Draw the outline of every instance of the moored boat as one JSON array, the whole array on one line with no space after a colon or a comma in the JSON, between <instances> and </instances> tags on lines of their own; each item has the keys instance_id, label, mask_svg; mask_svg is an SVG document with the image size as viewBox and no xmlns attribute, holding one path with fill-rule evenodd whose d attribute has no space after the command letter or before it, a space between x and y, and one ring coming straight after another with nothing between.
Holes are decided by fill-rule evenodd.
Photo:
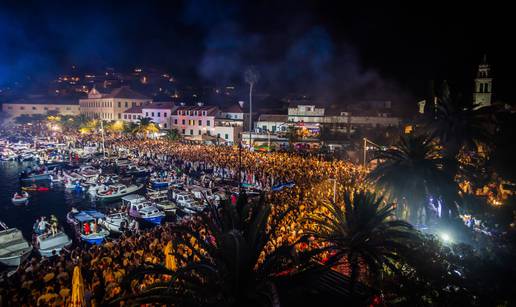
<instances>
[{"instance_id":1,"label":"moored boat","mask_svg":"<svg viewBox=\"0 0 516 307\"><path fill-rule=\"evenodd\" d=\"M164 212L159 209L151 203L146 200L143 196L139 195L129 195L122 198L122 204L128 207L129 215L135 218L143 220L150 223L159 225L162 221L165 216Z\"/></svg>"},{"instance_id":2,"label":"moored boat","mask_svg":"<svg viewBox=\"0 0 516 307\"><path fill-rule=\"evenodd\" d=\"M55 234L49 233L40 234L35 236L35 247L38 251L43 257L48 257L52 256L54 251L57 254L63 249L71 245L72 241L62 230L58 230Z\"/></svg>"},{"instance_id":3,"label":"moored boat","mask_svg":"<svg viewBox=\"0 0 516 307\"><path fill-rule=\"evenodd\" d=\"M29 194L26 192L24 191L20 193L15 193L11 199L13 203L18 204L23 204L27 202L29 198Z\"/></svg>"},{"instance_id":4,"label":"moored boat","mask_svg":"<svg viewBox=\"0 0 516 307\"><path fill-rule=\"evenodd\" d=\"M123 230L128 229L130 223L130 219L127 212L117 212L115 213L109 214L105 216L105 218L99 220L99 224L111 232L121 233Z\"/></svg>"},{"instance_id":5,"label":"moored boat","mask_svg":"<svg viewBox=\"0 0 516 307\"><path fill-rule=\"evenodd\" d=\"M115 200L136 192L143 188L143 184L135 185L131 185L127 186L123 184L115 184L109 186L107 190L103 191L97 190L95 194L95 199L102 201L108 201Z\"/></svg>"},{"instance_id":6,"label":"moored boat","mask_svg":"<svg viewBox=\"0 0 516 307\"><path fill-rule=\"evenodd\" d=\"M100 228L98 220L105 218L105 215L97 211L93 210L88 210L84 211L72 211L67 214L67 220L74 228L77 238L81 240L90 244L101 244L104 240L109 234L108 230Z\"/></svg>"},{"instance_id":7,"label":"moored boat","mask_svg":"<svg viewBox=\"0 0 516 307\"><path fill-rule=\"evenodd\" d=\"M21 231L15 228L9 228L4 224L0 221L0 263L1 263L7 266L19 266L22 262L26 260L30 254L32 250L31 245L23 237Z\"/></svg>"}]
</instances>

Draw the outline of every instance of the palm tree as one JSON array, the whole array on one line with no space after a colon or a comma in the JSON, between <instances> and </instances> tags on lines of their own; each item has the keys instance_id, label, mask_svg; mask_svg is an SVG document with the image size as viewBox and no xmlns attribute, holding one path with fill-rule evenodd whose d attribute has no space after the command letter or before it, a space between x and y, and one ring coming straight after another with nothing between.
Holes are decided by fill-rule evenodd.
<instances>
[{"instance_id":1,"label":"palm tree","mask_svg":"<svg viewBox=\"0 0 516 307\"><path fill-rule=\"evenodd\" d=\"M390 197L402 205L400 208L408 211L407 218L414 223L423 222L421 215L428 217L427 209L438 209L430 206L429 201L434 206L438 206L438 201L449 209L454 210L453 202L457 200L457 187L452 177L447 175L443 170L446 160L442 158L441 151L433 138L423 135L403 135L395 146L385 151L378 152L375 158L382 162L368 175L368 181L374 184L379 188L385 190ZM446 202L440 202L442 197Z\"/></svg>"},{"instance_id":2,"label":"palm tree","mask_svg":"<svg viewBox=\"0 0 516 307\"><path fill-rule=\"evenodd\" d=\"M146 134L157 132L159 131L159 129L152 120L153 119L145 117L140 119L139 120L136 127L135 128L132 132L134 133L148 135Z\"/></svg>"},{"instance_id":3,"label":"palm tree","mask_svg":"<svg viewBox=\"0 0 516 307\"><path fill-rule=\"evenodd\" d=\"M168 140L176 141L181 139L181 136L178 130L176 129L170 129L172 130L168 130L165 136Z\"/></svg>"},{"instance_id":4,"label":"palm tree","mask_svg":"<svg viewBox=\"0 0 516 307\"><path fill-rule=\"evenodd\" d=\"M221 212L210 205L210 213L202 213L198 216L202 219L201 229L206 229L208 240L202 238L197 230L183 227L175 227L172 232L175 246L182 245L188 247L192 252L192 257L198 259L193 261L187 258L176 249L172 253L175 258L186 264L175 271L169 270L161 266L150 266L131 273L125 280L125 284L129 285L136 280L142 280L147 274L170 275L172 280L152 285L139 294L126 296L120 299L136 304L149 303L167 303L176 306L194 305L203 306L269 306L278 299L273 280L278 273L292 268L291 253L294 245L279 244L271 250L271 238L280 222L287 213L272 215L270 205L264 203L263 198L258 202L248 202L243 192L236 205L226 202L222 204ZM192 242L196 242L199 247L193 247Z\"/></svg>"},{"instance_id":5,"label":"palm tree","mask_svg":"<svg viewBox=\"0 0 516 307\"><path fill-rule=\"evenodd\" d=\"M319 250L330 254L326 263L328 266L347 265L349 269L350 279L350 290L353 294L355 285L360 277L360 266L364 267L368 274L368 279L374 284L381 282L385 266L396 273L398 263L410 246L417 241L417 236L412 226L405 221L393 219L393 204L386 204L383 197L370 192L358 191L353 192L345 191L342 204L326 201L322 203L322 209L328 213L308 217L308 221L316 227L306 230L307 236L312 236L326 247Z\"/></svg>"},{"instance_id":6,"label":"palm tree","mask_svg":"<svg viewBox=\"0 0 516 307\"><path fill-rule=\"evenodd\" d=\"M440 98L437 102L437 106L434 118L427 118L424 124L427 131L434 137L439 139L441 143L445 148L445 152L450 159L455 159L462 149L476 150L479 144L487 144L491 143L491 137L490 128L488 124L491 116L494 115L494 109L490 107L476 108L469 104L462 103L460 97L452 97L449 89L447 83L443 84L443 92ZM450 168L451 172L457 169ZM451 163L449 166L454 167Z\"/></svg>"}]
</instances>

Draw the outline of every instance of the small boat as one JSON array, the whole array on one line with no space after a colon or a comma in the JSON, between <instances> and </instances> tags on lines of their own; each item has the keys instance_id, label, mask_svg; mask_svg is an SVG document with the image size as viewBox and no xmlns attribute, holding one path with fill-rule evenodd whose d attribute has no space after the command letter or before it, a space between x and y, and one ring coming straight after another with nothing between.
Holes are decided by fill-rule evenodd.
<instances>
[{"instance_id":1,"label":"small boat","mask_svg":"<svg viewBox=\"0 0 516 307\"><path fill-rule=\"evenodd\" d=\"M174 191L173 194L173 199L179 208L188 213L195 213L200 212L204 210L205 206L202 206L200 203L193 199L189 193L182 191Z\"/></svg>"},{"instance_id":2,"label":"small boat","mask_svg":"<svg viewBox=\"0 0 516 307\"><path fill-rule=\"evenodd\" d=\"M114 213L106 215L105 218L99 220L99 224L111 232L121 233L124 229L128 229L130 223L130 219L127 213L128 212L116 212L118 213Z\"/></svg>"},{"instance_id":3,"label":"small boat","mask_svg":"<svg viewBox=\"0 0 516 307\"><path fill-rule=\"evenodd\" d=\"M20 193L15 193L11 199L13 203L18 204L22 204L27 202L29 198L29 194L26 192L24 191Z\"/></svg>"},{"instance_id":4,"label":"small boat","mask_svg":"<svg viewBox=\"0 0 516 307\"><path fill-rule=\"evenodd\" d=\"M35 248L37 249L41 256L46 257L51 257L54 250L57 255L62 249L71 245L72 241L62 230L58 230L56 234L47 233L38 235L35 235Z\"/></svg>"},{"instance_id":5,"label":"small boat","mask_svg":"<svg viewBox=\"0 0 516 307\"><path fill-rule=\"evenodd\" d=\"M176 213L177 208L176 204L168 199L168 190L148 190L147 195L147 196L152 203L158 208L162 210L167 214L168 214L172 215Z\"/></svg>"},{"instance_id":6,"label":"small boat","mask_svg":"<svg viewBox=\"0 0 516 307\"><path fill-rule=\"evenodd\" d=\"M129 195L122 198L122 204L129 208L129 215L135 218L140 219L153 224L159 225L162 221L165 216L164 212L159 209L151 203L146 200L142 195Z\"/></svg>"},{"instance_id":7,"label":"small boat","mask_svg":"<svg viewBox=\"0 0 516 307\"><path fill-rule=\"evenodd\" d=\"M101 191L97 190L95 194L95 199L103 201L109 201L118 199L130 194L134 193L143 188L144 184L135 185L131 185L127 186L123 184L113 184L115 185L110 185L106 191Z\"/></svg>"},{"instance_id":8,"label":"small boat","mask_svg":"<svg viewBox=\"0 0 516 307\"><path fill-rule=\"evenodd\" d=\"M73 226L76 233L78 239L85 242L98 245L102 243L107 236L109 235L109 231L99 227L99 220L105 219L105 215L97 211L93 210L87 210L85 211L72 211L67 214L67 221Z\"/></svg>"},{"instance_id":9,"label":"small boat","mask_svg":"<svg viewBox=\"0 0 516 307\"><path fill-rule=\"evenodd\" d=\"M59 183L63 182L64 178L63 176L55 175L50 175L50 179L52 183Z\"/></svg>"},{"instance_id":10,"label":"small boat","mask_svg":"<svg viewBox=\"0 0 516 307\"><path fill-rule=\"evenodd\" d=\"M4 223L0 222L0 263L1 263L7 266L18 266L28 258L32 250L31 246L23 237L21 231L15 228L8 228Z\"/></svg>"},{"instance_id":11,"label":"small boat","mask_svg":"<svg viewBox=\"0 0 516 307\"><path fill-rule=\"evenodd\" d=\"M22 187L22 190L25 191L30 191L45 192L50 190L51 189L47 187L37 186L30 186L26 187Z\"/></svg>"},{"instance_id":12,"label":"small boat","mask_svg":"<svg viewBox=\"0 0 516 307\"><path fill-rule=\"evenodd\" d=\"M42 173L38 174L34 173L26 174L28 173L22 173L20 180L24 182L28 182L41 181L50 180L50 174L48 173Z\"/></svg>"}]
</instances>

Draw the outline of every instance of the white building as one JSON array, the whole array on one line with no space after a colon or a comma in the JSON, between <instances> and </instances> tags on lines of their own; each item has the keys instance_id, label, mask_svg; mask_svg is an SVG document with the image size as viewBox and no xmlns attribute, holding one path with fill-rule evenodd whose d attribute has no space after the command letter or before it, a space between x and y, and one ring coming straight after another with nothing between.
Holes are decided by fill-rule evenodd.
<instances>
[{"instance_id":1,"label":"white building","mask_svg":"<svg viewBox=\"0 0 516 307\"><path fill-rule=\"evenodd\" d=\"M131 107L140 106L151 101L149 98L131 89L127 85L113 90L109 93L102 93L94 87L88 94L88 98L79 100L81 113L92 118L98 118L106 120L121 120L124 112Z\"/></svg>"},{"instance_id":2,"label":"white building","mask_svg":"<svg viewBox=\"0 0 516 307\"><path fill-rule=\"evenodd\" d=\"M288 130L288 122L289 116L281 114L261 114L256 122L255 126L259 131L266 132L276 133L277 132L284 132Z\"/></svg>"},{"instance_id":3,"label":"white building","mask_svg":"<svg viewBox=\"0 0 516 307\"><path fill-rule=\"evenodd\" d=\"M231 106L222 109L217 117L219 123L221 124L234 126L235 125L242 126L244 130L248 128L249 122L249 113L244 111L244 101L239 101L238 103L232 104Z\"/></svg>"},{"instance_id":4,"label":"white building","mask_svg":"<svg viewBox=\"0 0 516 307\"><path fill-rule=\"evenodd\" d=\"M131 122L136 123L142 118L143 106L134 106L124 111L122 116L122 120L126 122Z\"/></svg>"},{"instance_id":5,"label":"white building","mask_svg":"<svg viewBox=\"0 0 516 307\"><path fill-rule=\"evenodd\" d=\"M294 104L288 107L288 121L296 123L302 122L307 123L321 123L325 115L325 110L323 107L311 104Z\"/></svg>"},{"instance_id":6,"label":"white building","mask_svg":"<svg viewBox=\"0 0 516 307\"><path fill-rule=\"evenodd\" d=\"M10 102L6 102L2 104L2 111L10 117L17 117L23 115L31 116L36 115L46 115L50 114L69 115L75 116L80 114L80 106L76 100L64 100L53 97L29 97L31 98L22 99Z\"/></svg>"},{"instance_id":7,"label":"white building","mask_svg":"<svg viewBox=\"0 0 516 307\"><path fill-rule=\"evenodd\" d=\"M237 144L239 141L241 137L241 135L243 131L243 127L241 126L222 126L216 125L214 131L214 135L217 139L218 143L223 142L229 145Z\"/></svg>"},{"instance_id":8,"label":"white building","mask_svg":"<svg viewBox=\"0 0 516 307\"><path fill-rule=\"evenodd\" d=\"M149 118L161 128L159 129L171 129L171 120L173 113L176 109L176 106L171 102L154 102L143 105L142 109L142 113L143 117Z\"/></svg>"},{"instance_id":9,"label":"white building","mask_svg":"<svg viewBox=\"0 0 516 307\"><path fill-rule=\"evenodd\" d=\"M186 137L200 136L205 134L212 137L215 133L215 119L220 110L214 106L204 106L202 103L195 106L185 106L183 105L176 108L171 117L171 128L179 130L179 133Z\"/></svg>"}]
</instances>

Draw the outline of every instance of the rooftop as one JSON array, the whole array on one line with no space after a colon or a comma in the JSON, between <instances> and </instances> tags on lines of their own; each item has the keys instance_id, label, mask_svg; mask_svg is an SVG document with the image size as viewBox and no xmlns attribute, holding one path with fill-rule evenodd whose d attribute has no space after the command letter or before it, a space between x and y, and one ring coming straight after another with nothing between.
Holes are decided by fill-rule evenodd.
<instances>
[{"instance_id":1,"label":"rooftop","mask_svg":"<svg viewBox=\"0 0 516 307\"><path fill-rule=\"evenodd\" d=\"M287 122L288 120L288 115L280 114L261 114L258 119L258 121L278 122Z\"/></svg>"},{"instance_id":2,"label":"rooftop","mask_svg":"<svg viewBox=\"0 0 516 307\"><path fill-rule=\"evenodd\" d=\"M79 103L78 99L65 98L61 97L44 96L40 95L34 95L36 96L31 96L23 98L19 98L11 101L5 102L2 103L7 104L50 104L71 105L78 105Z\"/></svg>"},{"instance_id":3,"label":"rooftop","mask_svg":"<svg viewBox=\"0 0 516 307\"><path fill-rule=\"evenodd\" d=\"M175 106L176 105L172 102L168 102L152 102L148 103L143 106L143 109L173 109Z\"/></svg>"},{"instance_id":4,"label":"rooftop","mask_svg":"<svg viewBox=\"0 0 516 307\"><path fill-rule=\"evenodd\" d=\"M143 107L144 106L136 106L132 107L124 111L123 113L130 113L132 114L137 113L139 113L137 114L142 113Z\"/></svg>"},{"instance_id":5,"label":"rooftop","mask_svg":"<svg viewBox=\"0 0 516 307\"><path fill-rule=\"evenodd\" d=\"M90 92L88 96L90 96L87 98L109 98L130 99L134 99L149 100L150 98L132 89L128 86L121 86L121 87L113 89L110 93L104 93L100 91L94 87ZM100 96L101 97L96 97L96 96Z\"/></svg>"}]
</instances>

